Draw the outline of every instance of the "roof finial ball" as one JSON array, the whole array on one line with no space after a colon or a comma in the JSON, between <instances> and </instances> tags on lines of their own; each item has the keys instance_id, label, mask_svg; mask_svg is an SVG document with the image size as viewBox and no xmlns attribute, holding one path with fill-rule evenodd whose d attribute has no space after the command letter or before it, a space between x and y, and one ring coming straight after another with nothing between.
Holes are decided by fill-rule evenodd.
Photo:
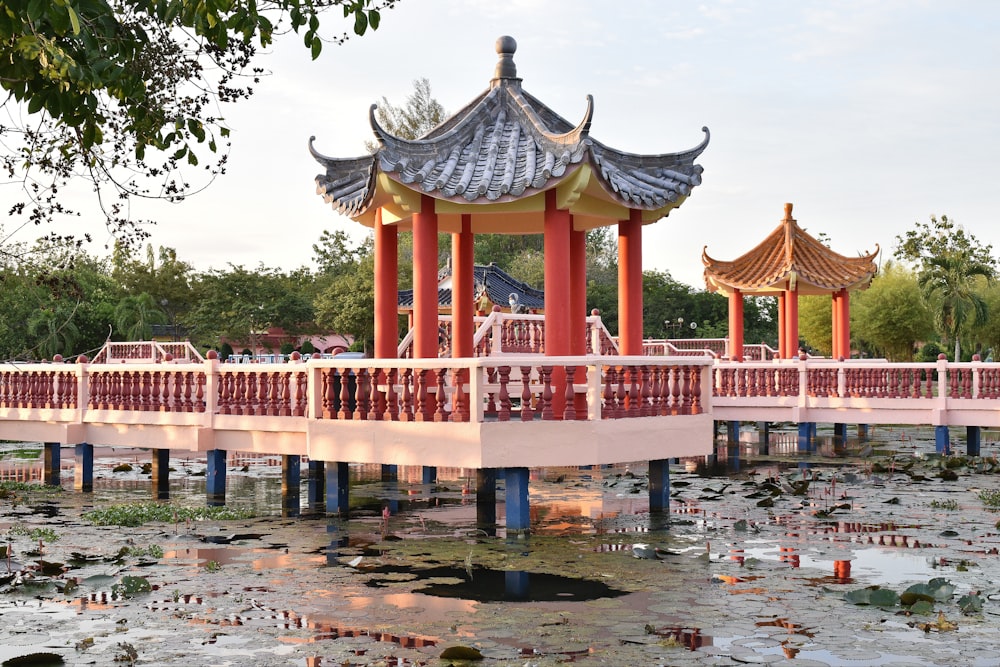
<instances>
[{"instance_id":1,"label":"roof finial ball","mask_svg":"<svg viewBox=\"0 0 1000 667\"><path fill-rule=\"evenodd\" d=\"M507 36L502 36L497 39L495 47L500 58L495 70L495 79L516 79L516 67L513 60L513 55L516 51L517 45L513 37Z\"/></svg>"}]
</instances>

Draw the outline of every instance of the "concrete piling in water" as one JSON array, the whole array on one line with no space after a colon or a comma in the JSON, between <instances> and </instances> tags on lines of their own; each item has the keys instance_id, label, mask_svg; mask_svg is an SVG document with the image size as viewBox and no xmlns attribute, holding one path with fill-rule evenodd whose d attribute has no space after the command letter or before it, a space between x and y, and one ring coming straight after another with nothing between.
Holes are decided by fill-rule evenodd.
<instances>
[{"instance_id":1,"label":"concrete piling in water","mask_svg":"<svg viewBox=\"0 0 1000 667\"><path fill-rule=\"evenodd\" d=\"M82 443L75 446L75 466L74 489L78 491L89 492L93 492L93 477L94 455L93 445L86 443Z\"/></svg>"}]
</instances>

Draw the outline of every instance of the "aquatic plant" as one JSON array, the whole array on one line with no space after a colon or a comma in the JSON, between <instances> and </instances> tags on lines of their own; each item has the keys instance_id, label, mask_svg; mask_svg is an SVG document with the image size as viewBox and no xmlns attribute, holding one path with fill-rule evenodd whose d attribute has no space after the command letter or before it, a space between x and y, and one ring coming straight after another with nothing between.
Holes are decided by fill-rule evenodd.
<instances>
[{"instance_id":1,"label":"aquatic plant","mask_svg":"<svg viewBox=\"0 0 1000 667\"><path fill-rule=\"evenodd\" d=\"M16 524L9 529L10 535L25 536L33 541L52 542L58 541L60 537L53 529L46 527L39 527L29 528L23 524Z\"/></svg>"},{"instance_id":2,"label":"aquatic plant","mask_svg":"<svg viewBox=\"0 0 1000 667\"><path fill-rule=\"evenodd\" d=\"M251 509L222 506L209 506L192 508L149 501L119 504L86 512L82 515L83 519L97 525L109 525L125 527L135 527L150 522L174 522L196 520L241 520L256 517L255 512Z\"/></svg>"},{"instance_id":3,"label":"aquatic plant","mask_svg":"<svg viewBox=\"0 0 1000 667\"><path fill-rule=\"evenodd\" d=\"M113 585L111 590L114 597L129 598L134 596L139 593L146 593L152 591L152 587L149 581L145 577L129 576L123 576L120 582Z\"/></svg>"},{"instance_id":4,"label":"aquatic plant","mask_svg":"<svg viewBox=\"0 0 1000 667\"><path fill-rule=\"evenodd\" d=\"M933 509L956 511L960 509L959 503L954 499L940 500L934 499L928 505Z\"/></svg>"},{"instance_id":5,"label":"aquatic plant","mask_svg":"<svg viewBox=\"0 0 1000 667\"><path fill-rule=\"evenodd\" d=\"M950 602L957 587L944 578L936 577L927 582L910 585L901 595L890 589L874 586L847 592L843 597L847 602L857 605L868 605L886 608L900 606L905 608L910 615L927 615L933 612L936 604ZM982 612L983 599L978 593L969 593L958 599L958 606L963 615ZM948 622L939 627L934 624L923 624L925 631L955 629L958 625ZM943 612L939 612L939 619L944 619Z\"/></svg>"},{"instance_id":6,"label":"aquatic plant","mask_svg":"<svg viewBox=\"0 0 1000 667\"><path fill-rule=\"evenodd\" d=\"M1000 509L1000 489L980 489L978 496L980 500L987 508L994 509Z\"/></svg>"}]
</instances>

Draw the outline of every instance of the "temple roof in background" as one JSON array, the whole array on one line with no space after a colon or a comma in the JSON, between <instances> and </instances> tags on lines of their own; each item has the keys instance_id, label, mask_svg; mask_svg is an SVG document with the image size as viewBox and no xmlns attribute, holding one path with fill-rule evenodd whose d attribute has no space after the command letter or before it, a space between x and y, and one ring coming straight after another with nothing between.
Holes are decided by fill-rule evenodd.
<instances>
[{"instance_id":1,"label":"temple roof in background","mask_svg":"<svg viewBox=\"0 0 1000 667\"><path fill-rule=\"evenodd\" d=\"M772 293L784 290L789 280L795 282L800 294L827 294L845 288L849 290L866 289L877 270L875 259L879 251L877 244L875 252L852 257L838 254L800 228L791 216L792 204L786 204L784 219L760 244L734 261L718 261L707 254L707 245L702 257L706 285L709 290L730 294L735 288L747 293Z\"/></svg>"},{"instance_id":2,"label":"temple roof in background","mask_svg":"<svg viewBox=\"0 0 1000 667\"><path fill-rule=\"evenodd\" d=\"M492 263L488 265L473 265L474 297L479 302L485 297L490 303L499 305L509 311L511 295L516 295L517 302L522 306L535 312L544 310L544 293L511 276L496 265ZM413 291L411 289L398 291L398 302L400 310L411 310L413 306ZM438 289L438 302L440 307L450 308L452 304L452 289L446 287ZM453 275L449 266L439 272L439 283L446 281Z\"/></svg>"},{"instance_id":3,"label":"temple roof in background","mask_svg":"<svg viewBox=\"0 0 1000 667\"><path fill-rule=\"evenodd\" d=\"M694 162L708 145L709 133L705 127L703 141L693 149L675 153L644 155L623 152L600 143L589 134L594 111L593 99L589 96L582 119L574 125L522 89L513 60L516 44L510 36L497 39L499 62L489 88L462 109L418 140L394 137L377 123L374 104L369 117L379 148L374 155L345 159L322 156L310 143L310 151L326 172L316 177L317 192L339 212L372 227L375 207L383 207L383 224L404 220L420 207L420 194L434 198L437 214L504 213L508 221L474 219L472 231L490 233L540 231L537 211L544 211L544 198L529 207L511 205L559 186L559 206L581 217L577 228L590 228L629 218L629 209L643 210L643 222L654 222L681 204L701 181L702 167Z\"/></svg>"}]
</instances>

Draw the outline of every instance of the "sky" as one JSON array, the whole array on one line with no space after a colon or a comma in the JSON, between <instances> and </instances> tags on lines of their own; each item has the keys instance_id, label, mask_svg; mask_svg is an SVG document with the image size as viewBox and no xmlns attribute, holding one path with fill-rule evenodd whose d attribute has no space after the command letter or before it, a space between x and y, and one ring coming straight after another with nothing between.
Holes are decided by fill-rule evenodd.
<instances>
[{"instance_id":1,"label":"sky","mask_svg":"<svg viewBox=\"0 0 1000 667\"><path fill-rule=\"evenodd\" d=\"M262 264L286 270L313 265L312 247L323 231L345 230L360 241L368 229L339 215L315 193L314 178L321 170L306 148L312 134L318 151L333 158L363 155L371 135L367 109L384 98L401 107L417 79L429 78L433 96L453 113L488 88L497 59L494 43L500 35L514 36L518 46L514 59L523 88L575 124L584 116L587 94L594 95L593 138L623 151L654 154L687 150L702 141L702 125L711 129L711 142L697 162L704 168L703 183L666 218L644 228L643 266L703 289L701 250L720 260L733 259L752 248L780 223L786 201L794 204L793 216L811 235L825 234L834 250L848 256L882 247L881 261L891 258L896 238L933 215L948 215L979 239L1000 249L1000 52L1000 3L920 0L841 1L779 0L702 2L670 0L613 3L584 0L403 0L383 15L379 30L326 48L314 63L299 39L280 39L263 62L271 71L249 101L223 109L233 134L229 171L204 192L176 205L153 205L136 212L158 218L150 243L174 248L198 270ZM345 28L331 12L324 25L329 32Z\"/></svg>"}]
</instances>

